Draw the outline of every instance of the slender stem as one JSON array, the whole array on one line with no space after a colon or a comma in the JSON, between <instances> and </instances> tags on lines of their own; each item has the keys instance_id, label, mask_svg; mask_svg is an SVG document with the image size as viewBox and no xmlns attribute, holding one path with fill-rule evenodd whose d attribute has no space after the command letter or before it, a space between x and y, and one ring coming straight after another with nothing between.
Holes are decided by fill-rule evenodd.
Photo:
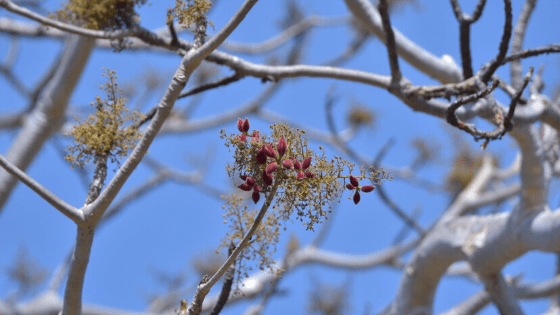
<instances>
[{"instance_id":1,"label":"slender stem","mask_svg":"<svg viewBox=\"0 0 560 315\"><path fill-rule=\"evenodd\" d=\"M195 315L200 313L202 309L202 302L212 287L223 275L235 261L237 257L249 242L258 228L268 209L271 205L279 186L280 180L277 179L273 184L272 188L249 230L235 249L220 268L207 282L199 284L192 302L189 306L187 315Z\"/></svg>"},{"instance_id":2,"label":"slender stem","mask_svg":"<svg viewBox=\"0 0 560 315\"><path fill-rule=\"evenodd\" d=\"M383 26L384 31L386 36L386 43L391 71L391 86L397 86L401 79L401 74L399 66L398 59L395 37L391 24L390 19L388 12L388 7L387 0L380 0L378 8L382 20Z\"/></svg>"}]
</instances>

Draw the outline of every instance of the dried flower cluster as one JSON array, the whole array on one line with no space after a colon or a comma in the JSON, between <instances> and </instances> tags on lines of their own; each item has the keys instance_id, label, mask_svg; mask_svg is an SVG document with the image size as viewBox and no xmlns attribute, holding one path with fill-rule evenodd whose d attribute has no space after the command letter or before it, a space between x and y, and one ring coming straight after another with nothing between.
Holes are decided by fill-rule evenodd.
<instances>
[{"instance_id":1,"label":"dried flower cluster","mask_svg":"<svg viewBox=\"0 0 560 315\"><path fill-rule=\"evenodd\" d=\"M89 104L96 107L96 114L90 114L88 119L82 123L76 118L78 122L66 136L71 135L74 137L74 145L68 147L69 154L65 157L72 165L76 165L81 167L92 159L103 157L110 158L111 162L119 163L119 158L125 157L130 149L134 148L137 140L142 136L133 123L137 121L141 118L141 114L135 111L131 115L127 114L126 101L123 97L116 81L117 77L115 71L111 71L107 69L103 76L107 75L108 81L103 88L107 94L107 100L96 95L96 101Z\"/></svg>"},{"instance_id":2,"label":"dried flower cluster","mask_svg":"<svg viewBox=\"0 0 560 315\"><path fill-rule=\"evenodd\" d=\"M176 0L174 8L170 12L167 17L167 23L170 23L172 21L173 17L177 17L179 23L182 27L187 28L192 25L196 24L197 20L201 19L207 21L207 23L213 26L212 22L208 20L207 14L212 6L212 1L204 0Z\"/></svg>"},{"instance_id":3,"label":"dried flower cluster","mask_svg":"<svg viewBox=\"0 0 560 315\"><path fill-rule=\"evenodd\" d=\"M139 22L139 18L135 10L136 7L146 3L146 0L69 0L65 5L63 9L57 11L53 16L60 20L74 23L86 28L97 30L108 30L121 29L130 27Z\"/></svg>"}]
</instances>

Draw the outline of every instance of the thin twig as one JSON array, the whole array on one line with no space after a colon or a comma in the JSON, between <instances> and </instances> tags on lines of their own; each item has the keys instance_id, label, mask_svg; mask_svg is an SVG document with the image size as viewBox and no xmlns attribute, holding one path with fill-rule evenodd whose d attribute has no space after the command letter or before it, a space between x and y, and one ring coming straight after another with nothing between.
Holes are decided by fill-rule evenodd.
<instances>
[{"instance_id":1,"label":"thin twig","mask_svg":"<svg viewBox=\"0 0 560 315\"><path fill-rule=\"evenodd\" d=\"M236 72L235 74L202 84L193 88L186 92L181 93L179 99L196 94L215 88L228 85L229 84L238 81L244 77L244 76Z\"/></svg>"},{"instance_id":2,"label":"thin twig","mask_svg":"<svg viewBox=\"0 0 560 315\"><path fill-rule=\"evenodd\" d=\"M531 16L536 4L537 0L527 0L524 5L522 9L516 24L513 34L511 49L512 54L518 53L521 51L529 19ZM511 63L510 68L510 76L511 84L515 89L519 89L522 84L522 68L520 60L516 60Z\"/></svg>"},{"instance_id":3,"label":"thin twig","mask_svg":"<svg viewBox=\"0 0 560 315\"><path fill-rule=\"evenodd\" d=\"M505 59L509 45L509 41L511 37L512 31L512 11L511 0L504 0L505 21L501 41L499 46L499 50L498 54L488 68L484 70L481 76L481 80L485 83L489 81L494 73L503 61Z\"/></svg>"},{"instance_id":4,"label":"thin twig","mask_svg":"<svg viewBox=\"0 0 560 315\"><path fill-rule=\"evenodd\" d=\"M396 49L395 36L391 24L388 11L388 7L387 0L380 0L379 3L378 9L382 19L383 27L386 37L386 43L391 71L391 87L397 87L400 81L402 76L399 68L397 51Z\"/></svg>"},{"instance_id":5,"label":"thin twig","mask_svg":"<svg viewBox=\"0 0 560 315\"><path fill-rule=\"evenodd\" d=\"M481 15L485 5L486 0L479 0L476 7L472 17L462 12L460 5L457 0L451 0L451 2L455 16L459 23L460 27L460 42L461 52L463 71L463 79L467 79L473 76L472 59L471 55L470 42L470 29L471 25L478 20Z\"/></svg>"},{"instance_id":6,"label":"thin twig","mask_svg":"<svg viewBox=\"0 0 560 315\"><path fill-rule=\"evenodd\" d=\"M416 223L416 221L409 216L395 203L390 199L383 189L382 185L378 185L377 190L381 198L393 212L403 220L408 225L413 228L423 237L426 235L426 231ZM386 154L393 143L393 139L389 139L385 145L380 150L372 163L374 168L378 168L381 161Z\"/></svg>"}]
</instances>

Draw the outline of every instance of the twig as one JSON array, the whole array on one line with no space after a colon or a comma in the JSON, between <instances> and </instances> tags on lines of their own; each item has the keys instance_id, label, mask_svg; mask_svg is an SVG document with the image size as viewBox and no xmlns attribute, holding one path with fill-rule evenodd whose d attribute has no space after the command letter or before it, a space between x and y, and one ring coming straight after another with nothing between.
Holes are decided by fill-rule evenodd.
<instances>
[{"instance_id":1,"label":"twig","mask_svg":"<svg viewBox=\"0 0 560 315\"><path fill-rule=\"evenodd\" d=\"M377 190L381 198L393 212L409 225L413 228L423 237L426 235L426 231L416 223L416 221L409 216L395 203L390 199L383 189L382 185L378 185ZM372 163L374 168L378 168L381 161L388 151L388 150L393 143L393 139L389 139L385 145L380 150Z\"/></svg>"},{"instance_id":2,"label":"twig","mask_svg":"<svg viewBox=\"0 0 560 315\"><path fill-rule=\"evenodd\" d=\"M472 17L467 15L463 13L459 4L457 0L451 0L451 2L455 16L458 21L460 25L460 40L461 52L463 71L463 79L467 79L473 76L472 61L470 46L470 26L479 19L485 6L486 0L479 0L475 9Z\"/></svg>"},{"instance_id":3,"label":"twig","mask_svg":"<svg viewBox=\"0 0 560 315\"><path fill-rule=\"evenodd\" d=\"M179 99L196 94L215 88L228 85L229 84L238 81L244 77L244 76L236 72L236 73L230 76L224 77L217 80L205 83L193 88L186 92L181 93Z\"/></svg>"},{"instance_id":4,"label":"twig","mask_svg":"<svg viewBox=\"0 0 560 315\"><path fill-rule=\"evenodd\" d=\"M529 49L525 50L518 53L513 53L505 58L502 62L502 64L516 60L520 59L525 58L536 56L543 54L556 53L560 53L560 44L553 44L545 46L531 49Z\"/></svg>"},{"instance_id":5,"label":"twig","mask_svg":"<svg viewBox=\"0 0 560 315\"><path fill-rule=\"evenodd\" d=\"M513 128L512 120L515 110L517 104L525 88L530 80L531 77L533 72L533 67L530 67L529 71L528 72L523 79L522 85L521 86L513 97L510 103L508 112L503 124L506 129L507 130L511 130L512 126Z\"/></svg>"},{"instance_id":6,"label":"twig","mask_svg":"<svg viewBox=\"0 0 560 315\"><path fill-rule=\"evenodd\" d=\"M511 49L512 54L518 53L521 51L529 19L531 16L536 4L537 0L527 0L524 5L522 9L515 27L512 40ZM510 68L510 76L511 84L515 89L519 89L522 84L522 68L520 60L516 60L511 63Z\"/></svg>"},{"instance_id":7,"label":"twig","mask_svg":"<svg viewBox=\"0 0 560 315\"><path fill-rule=\"evenodd\" d=\"M388 12L387 0L380 0L379 2L378 9L381 17L386 38L386 43L391 71L391 87L397 87L400 81L402 76L399 68L397 51L396 49L395 36L391 24Z\"/></svg>"},{"instance_id":8,"label":"twig","mask_svg":"<svg viewBox=\"0 0 560 315\"><path fill-rule=\"evenodd\" d=\"M494 73L506 57L507 52L512 32L512 11L511 0L504 0L505 22L503 29L502 39L501 40L498 54L487 69L484 70L481 76L481 81L485 83L489 81Z\"/></svg>"}]
</instances>

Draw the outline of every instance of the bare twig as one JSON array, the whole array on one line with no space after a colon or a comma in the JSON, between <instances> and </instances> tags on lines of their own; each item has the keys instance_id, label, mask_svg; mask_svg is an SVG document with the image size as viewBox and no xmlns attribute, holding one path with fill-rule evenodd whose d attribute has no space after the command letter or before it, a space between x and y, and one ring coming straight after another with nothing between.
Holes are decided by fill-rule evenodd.
<instances>
[{"instance_id":1,"label":"bare twig","mask_svg":"<svg viewBox=\"0 0 560 315\"><path fill-rule=\"evenodd\" d=\"M390 209L408 225L413 228L423 237L427 234L422 227L420 227L416 221L409 216L395 203L390 199L383 189L382 185L377 186L377 190L381 198ZM378 153L374 160L372 164L374 168L378 168L381 161L387 152L390 147L393 143L393 141L391 138L382 148Z\"/></svg>"},{"instance_id":2,"label":"bare twig","mask_svg":"<svg viewBox=\"0 0 560 315\"><path fill-rule=\"evenodd\" d=\"M480 75L482 82L486 83L489 81L494 73L503 61L505 59L509 45L509 41L511 37L512 31L512 11L511 0L504 0L505 22L503 29L503 33L499 47L499 51L497 56L494 59L488 68L482 70L482 74Z\"/></svg>"},{"instance_id":3,"label":"bare twig","mask_svg":"<svg viewBox=\"0 0 560 315\"><path fill-rule=\"evenodd\" d=\"M522 9L517 22L514 29L511 47L511 54L515 54L520 52L522 48L525 35L529 19L531 16L536 4L537 0L527 0L524 5ZM511 84L515 89L519 89L522 84L522 68L520 60L515 60L511 62L510 69L510 76Z\"/></svg>"},{"instance_id":4,"label":"bare twig","mask_svg":"<svg viewBox=\"0 0 560 315\"><path fill-rule=\"evenodd\" d=\"M181 93L178 99L182 98L200 93L208 90L227 85L234 82L238 81L244 77L236 72L235 74L213 81L205 83L193 88L186 92Z\"/></svg>"},{"instance_id":5,"label":"bare twig","mask_svg":"<svg viewBox=\"0 0 560 315\"><path fill-rule=\"evenodd\" d=\"M395 36L391 24L388 12L387 0L379 0L378 9L381 17L386 38L386 43L391 71L391 87L397 87L400 81L402 76L399 68L397 51L395 41Z\"/></svg>"},{"instance_id":6,"label":"bare twig","mask_svg":"<svg viewBox=\"0 0 560 315\"><path fill-rule=\"evenodd\" d=\"M291 39L309 30L314 27L336 26L348 23L350 19L346 16L340 17L330 17L308 16L287 28L274 37L259 43L249 44L233 42L228 41L221 45L224 50L232 52L236 52L248 54L260 54L271 50L277 48L286 43Z\"/></svg>"},{"instance_id":7,"label":"bare twig","mask_svg":"<svg viewBox=\"0 0 560 315\"><path fill-rule=\"evenodd\" d=\"M470 26L479 19L485 6L486 0L479 0L476 7L472 17L467 15L463 13L459 4L457 0L451 0L451 2L456 19L459 21L460 27L460 40L461 52L463 71L463 79L467 79L473 76L472 62L470 46Z\"/></svg>"}]
</instances>

